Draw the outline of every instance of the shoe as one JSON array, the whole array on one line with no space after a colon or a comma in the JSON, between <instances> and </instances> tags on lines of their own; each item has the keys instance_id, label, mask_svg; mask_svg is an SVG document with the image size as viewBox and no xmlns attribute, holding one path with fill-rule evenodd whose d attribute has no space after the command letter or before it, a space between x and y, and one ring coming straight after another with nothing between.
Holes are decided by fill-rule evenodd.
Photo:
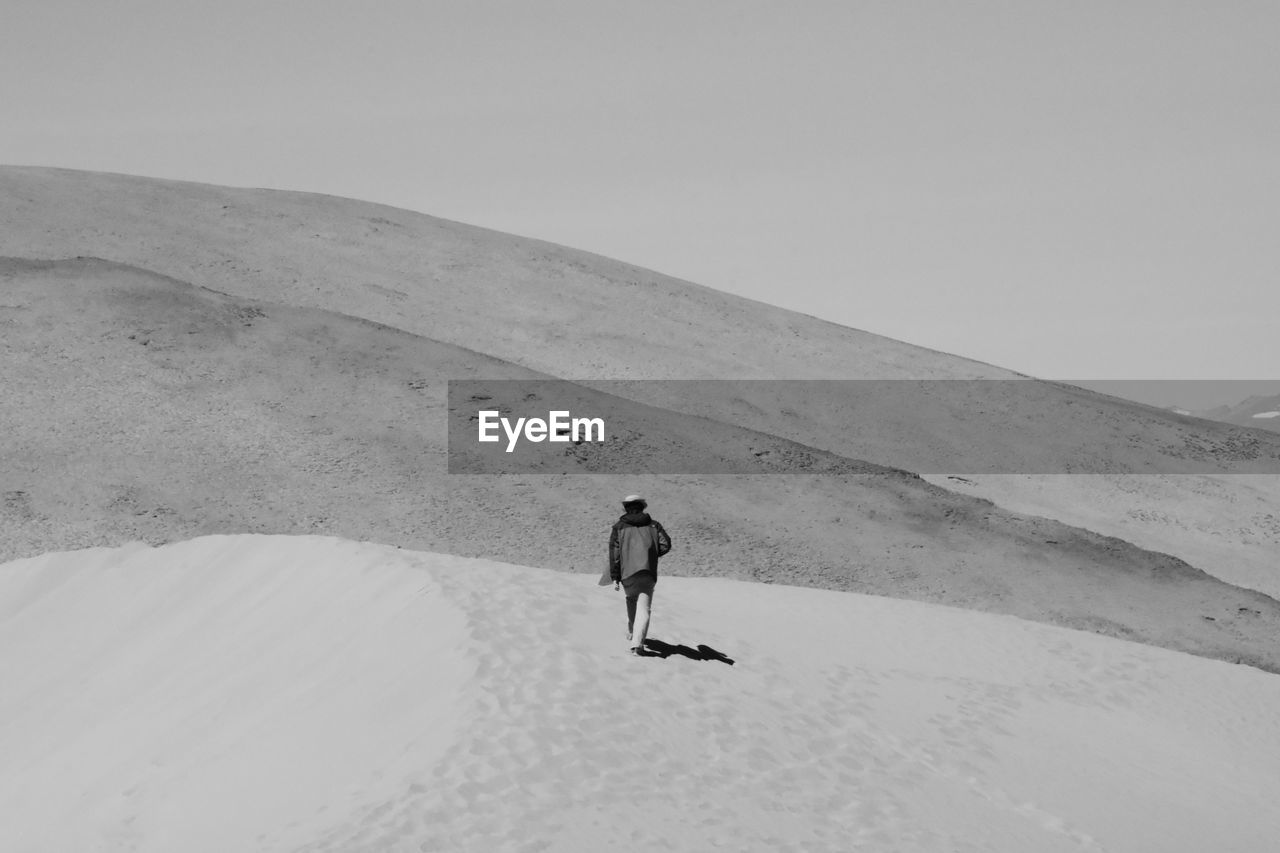
<instances>
[{"instance_id":1,"label":"shoe","mask_svg":"<svg viewBox=\"0 0 1280 853\"><path fill-rule=\"evenodd\" d=\"M630 642L633 638L633 633L632 631L628 631L626 637L627 641Z\"/></svg>"},{"instance_id":2,"label":"shoe","mask_svg":"<svg viewBox=\"0 0 1280 853\"><path fill-rule=\"evenodd\" d=\"M629 648L629 654L633 656L641 656L641 651L640 647L633 646Z\"/></svg>"}]
</instances>

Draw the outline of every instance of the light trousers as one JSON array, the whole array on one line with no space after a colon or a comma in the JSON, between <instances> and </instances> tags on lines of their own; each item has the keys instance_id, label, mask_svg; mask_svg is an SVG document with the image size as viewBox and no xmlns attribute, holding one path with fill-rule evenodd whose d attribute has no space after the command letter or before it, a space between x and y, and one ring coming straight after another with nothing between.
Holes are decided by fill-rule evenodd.
<instances>
[{"instance_id":1,"label":"light trousers","mask_svg":"<svg viewBox=\"0 0 1280 853\"><path fill-rule=\"evenodd\" d=\"M631 635L631 647L642 648L649 627L656 577L651 572L642 572L627 578L623 582L626 598L628 621L628 631Z\"/></svg>"},{"instance_id":2,"label":"light trousers","mask_svg":"<svg viewBox=\"0 0 1280 853\"><path fill-rule=\"evenodd\" d=\"M642 592L635 596L627 596L628 629L632 636L631 645L634 649L643 647L650 621L652 601L652 592L646 593Z\"/></svg>"}]
</instances>

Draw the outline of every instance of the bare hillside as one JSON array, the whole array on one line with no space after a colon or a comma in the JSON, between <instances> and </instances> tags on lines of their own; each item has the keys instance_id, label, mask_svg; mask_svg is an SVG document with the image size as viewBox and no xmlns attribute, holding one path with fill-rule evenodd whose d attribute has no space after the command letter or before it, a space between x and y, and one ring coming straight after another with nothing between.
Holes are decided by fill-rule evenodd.
<instances>
[{"instance_id":1,"label":"bare hillside","mask_svg":"<svg viewBox=\"0 0 1280 853\"><path fill-rule=\"evenodd\" d=\"M1013 377L1013 373L734 296L589 253L376 204L313 194L232 188L118 175L38 168L0 167L0 256L57 259L88 255L134 266L233 295L325 309L380 322L433 339L478 350L556 376L568 378L944 378ZM653 322L617 322L617 308L624 305Z\"/></svg>"},{"instance_id":2,"label":"bare hillside","mask_svg":"<svg viewBox=\"0 0 1280 853\"><path fill-rule=\"evenodd\" d=\"M655 432L683 436L695 456L765 445L792 459L819 460L822 474L798 465L786 474L762 461L759 474L735 476L448 475L444 458L444 382L451 378L537 378L543 375L474 351L333 312L231 296L121 264L82 258L60 262L9 260L0 265L5 341L3 372L10 380L0 422L7 440L0 478L6 485L2 525L5 557L137 539L160 542L214 532L326 533L592 573L599 570L604 532L619 493L634 488L650 489L680 542L666 569L675 574L720 575L899 596L1007 613L1278 669L1280 660L1274 645L1280 606L1269 598L1230 586L1179 560L1047 519L1012 515L985 501L934 487L908 472L887 470L738 426L653 408Z\"/></svg>"}]
</instances>

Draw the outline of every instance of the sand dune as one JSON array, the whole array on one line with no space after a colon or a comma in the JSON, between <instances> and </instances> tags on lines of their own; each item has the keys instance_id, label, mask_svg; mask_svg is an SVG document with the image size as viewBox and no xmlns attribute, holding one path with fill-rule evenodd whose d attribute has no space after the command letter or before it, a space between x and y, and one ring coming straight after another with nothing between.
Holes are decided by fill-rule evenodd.
<instances>
[{"instance_id":1,"label":"sand dune","mask_svg":"<svg viewBox=\"0 0 1280 853\"><path fill-rule=\"evenodd\" d=\"M320 537L213 536L153 549L138 545L45 555L0 566L0 798L6 805L0 848L7 850L259 851L584 850L592 849L956 851L1180 851L1269 849L1280 828L1272 800L1280 782L1280 680L1255 670L1005 617L884 598L714 579L662 578L652 631L666 657L627 658L619 598L585 576Z\"/></svg>"}]
</instances>

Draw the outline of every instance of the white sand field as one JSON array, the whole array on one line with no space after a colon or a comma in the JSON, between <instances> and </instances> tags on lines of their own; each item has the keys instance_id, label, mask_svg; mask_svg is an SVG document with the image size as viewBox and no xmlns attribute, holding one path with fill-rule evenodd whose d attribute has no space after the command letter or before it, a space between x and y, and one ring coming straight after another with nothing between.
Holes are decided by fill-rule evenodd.
<instances>
[{"instance_id":1,"label":"white sand field","mask_svg":"<svg viewBox=\"0 0 1280 853\"><path fill-rule=\"evenodd\" d=\"M718 579L663 577L658 588L652 633L667 656L626 656L622 601L588 576L318 537L212 536L153 549L140 545L45 555L0 565L0 851L590 851L599 850L1154 851L1268 851L1280 836L1280 678L1255 669L1002 616L893 599Z\"/></svg>"}]
</instances>

